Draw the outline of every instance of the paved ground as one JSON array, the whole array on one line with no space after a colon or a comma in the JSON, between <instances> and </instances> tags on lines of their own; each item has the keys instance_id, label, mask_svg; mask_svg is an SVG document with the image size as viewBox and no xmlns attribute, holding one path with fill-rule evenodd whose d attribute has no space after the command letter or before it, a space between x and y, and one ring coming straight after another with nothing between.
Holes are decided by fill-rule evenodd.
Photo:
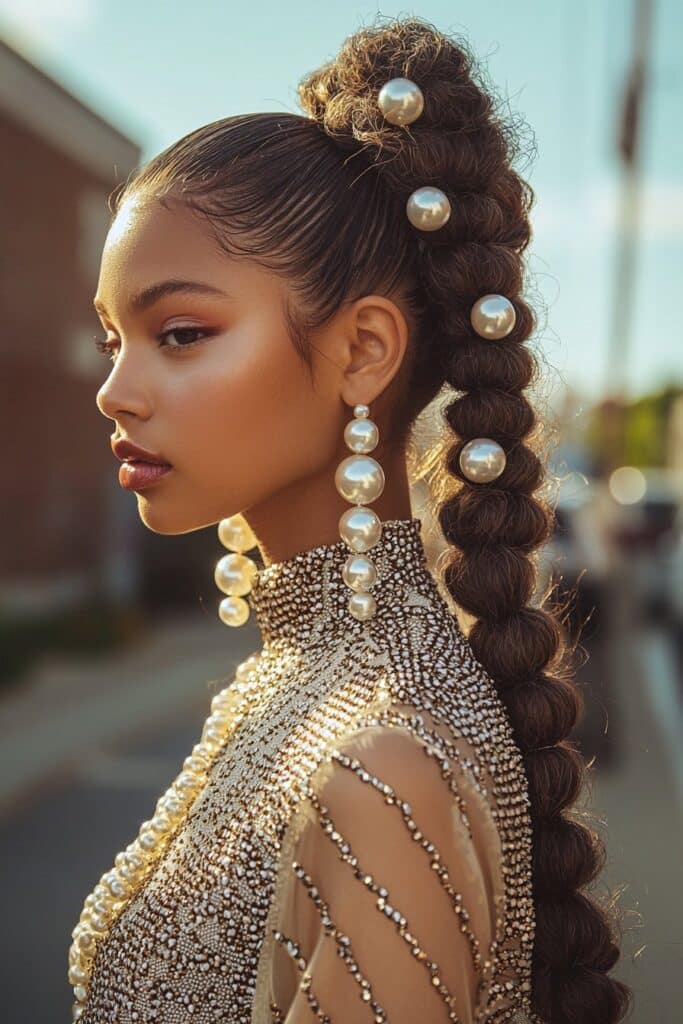
<instances>
[{"instance_id":1,"label":"paved ground","mask_svg":"<svg viewBox=\"0 0 683 1024\"><path fill-rule=\"evenodd\" d=\"M22 805L39 787L54 787L56 772L65 782L82 761L104 745L151 731L156 733L176 722L185 708L209 706L211 695L232 679L235 665L260 645L260 635L254 626L228 632L228 627L203 615L174 616L153 628L143 642L131 646L111 657L73 659L65 656L48 656L0 702L0 733L2 768L0 775L0 819L7 817L15 804Z\"/></svg>"},{"instance_id":2,"label":"paved ground","mask_svg":"<svg viewBox=\"0 0 683 1024\"><path fill-rule=\"evenodd\" d=\"M0 936L0 986L4 1019L15 1024L56 1024L70 1020L71 991L66 979L66 950L84 898L115 856L134 836L199 736L212 694L232 679L235 665L259 646L256 632L233 631L203 618L173 620L156 630L149 642L114 659L84 663L51 662L36 673L26 702L13 701L0 708L3 766L0 783L0 856L3 866L5 925ZM638 623L628 600L629 586L618 588L624 599L614 604L614 617L602 630L616 629L622 640L607 651L594 645L583 673L588 697L587 745L598 758L591 800L594 815L606 822L609 858L598 891L626 887L620 901L626 912L620 975L637 990L633 1024L673 1024L680 1019L677 971L683 959L681 888L683 869L683 763L681 688L668 638L656 624ZM600 743L606 721L610 744Z\"/></svg>"}]
</instances>

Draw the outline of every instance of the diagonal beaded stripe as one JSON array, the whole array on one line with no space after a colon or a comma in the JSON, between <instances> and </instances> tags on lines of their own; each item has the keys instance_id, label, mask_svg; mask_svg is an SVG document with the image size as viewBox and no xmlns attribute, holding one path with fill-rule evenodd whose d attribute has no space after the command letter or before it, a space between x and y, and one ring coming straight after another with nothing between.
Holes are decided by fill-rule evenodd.
<instances>
[{"instance_id":1,"label":"diagonal beaded stripe","mask_svg":"<svg viewBox=\"0 0 683 1024\"><path fill-rule=\"evenodd\" d=\"M441 863L441 855L434 845L425 837L411 817L411 808L409 804L398 797L392 787L370 773L358 758L352 758L334 751L331 756L342 766L351 770L365 783L371 785L383 794L385 803L395 806L403 818L407 828L412 834L413 838L430 857L430 865L437 875L441 884L451 899L455 911L462 921L461 930L466 934L472 950L473 963L476 970L480 968L482 959L478 941L468 924L468 913L461 904L462 898L450 882L447 867ZM445 768L441 777L448 778L451 773ZM439 756L430 754L429 748L422 748L428 756ZM464 817L462 803L460 809Z\"/></svg>"},{"instance_id":2,"label":"diagonal beaded stripe","mask_svg":"<svg viewBox=\"0 0 683 1024\"><path fill-rule=\"evenodd\" d=\"M341 859L349 864L354 874L367 888L378 896L376 908L397 923L399 936L409 945L412 953L418 961L424 964L430 975L431 982L442 997L449 1010L449 1020L459 1024L459 1018L455 1010L455 999L441 979L439 965L430 959L416 938L409 929L409 925L404 915L391 904L388 889L378 884L374 877L359 865L357 856L353 852L349 844L335 827L334 821L326 814L326 809L314 792L309 791L309 798L318 811L323 829L338 847ZM415 832L413 838L419 840L423 835L419 832ZM466 917L466 912L459 907L458 908Z\"/></svg>"},{"instance_id":3,"label":"diagonal beaded stripe","mask_svg":"<svg viewBox=\"0 0 683 1024\"><path fill-rule=\"evenodd\" d=\"M184 761L182 770L158 801L152 818L142 822L137 838L115 856L114 867L102 876L92 892L85 899L78 923L72 931L73 942L68 953L68 981L74 988L75 1001L72 1007L72 1021L78 1021L83 1014L88 994L88 983L98 944L106 937L113 923L134 896L163 853L164 849L207 780L212 764L228 738L243 716L241 695L248 678L257 668L260 658L255 652L237 667L234 683L216 693L211 702L211 713L205 721L199 742Z\"/></svg>"},{"instance_id":4,"label":"diagonal beaded stripe","mask_svg":"<svg viewBox=\"0 0 683 1024\"><path fill-rule=\"evenodd\" d=\"M331 917L329 906L321 896L311 877L299 862L293 861L292 866L295 874L305 887L308 895L314 902L321 917L324 929L335 941L339 955L360 987L359 997L365 1002L369 1003L374 1015L373 1020L378 1024L383 1024L387 1019L387 1012L373 999L371 983L363 974L352 952L350 940L334 923ZM306 959L302 956L298 945L280 931L276 929L274 936L276 940L283 943L285 948L301 971L305 971L308 966ZM319 1007L311 1002L312 995L308 987L305 991L314 1011L319 1014Z\"/></svg>"}]
</instances>

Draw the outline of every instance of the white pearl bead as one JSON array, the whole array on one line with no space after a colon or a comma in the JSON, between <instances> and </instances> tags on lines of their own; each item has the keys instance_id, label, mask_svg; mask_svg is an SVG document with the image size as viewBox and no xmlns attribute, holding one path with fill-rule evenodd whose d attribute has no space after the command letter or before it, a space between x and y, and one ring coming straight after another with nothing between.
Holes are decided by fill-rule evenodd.
<instances>
[{"instance_id":1,"label":"white pearl bead","mask_svg":"<svg viewBox=\"0 0 683 1024\"><path fill-rule=\"evenodd\" d=\"M259 662L259 656L251 654L245 661L238 665L235 674L236 680L246 680L249 675L257 666Z\"/></svg>"},{"instance_id":2,"label":"white pearl bead","mask_svg":"<svg viewBox=\"0 0 683 1024\"><path fill-rule=\"evenodd\" d=\"M136 880L136 879L141 873L142 869L132 868L125 865L122 865L117 868L122 879L129 884Z\"/></svg>"},{"instance_id":3,"label":"white pearl bead","mask_svg":"<svg viewBox=\"0 0 683 1024\"><path fill-rule=\"evenodd\" d=\"M220 602L218 613L221 620L224 624L231 626L241 626L249 619L250 610L248 603L240 596L228 596Z\"/></svg>"},{"instance_id":4,"label":"white pearl bead","mask_svg":"<svg viewBox=\"0 0 683 1024\"><path fill-rule=\"evenodd\" d=\"M109 925L109 921L107 916L99 914L92 914L90 918L90 924L93 931L101 936L108 930Z\"/></svg>"},{"instance_id":5,"label":"white pearl bead","mask_svg":"<svg viewBox=\"0 0 683 1024\"><path fill-rule=\"evenodd\" d=\"M379 91L377 102L380 109L386 120L393 124L402 125L412 123L422 114L424 107L424 96L419 86L412 80L402 77L397 77L386 82Z\"/></svg>"},{"instance_id":6,"label":"white pearl bead","mask_svg":"<svg viewBox=\"0 0 683 1024\"><path fill-rule=\"evenodd\" d=\"M407 216L411 224L417 228L428 231L439 229L446 224L450 217L451 207L448 197L442 190L431 186L424 186L415 190L409 197L406 207Z\"/></svg>"},{"instance_id":7,"label":"white pearl bead","mask_svg":"<svg viewBox=\"0 0 683 1024\"><path fill-rule=\"evenodd\" d=\"M459 465L464 475L469 479L475 482L489 482L500 476L505 469L506 461L506 455L503 447L494 440L487 438L474 438L465 445L461 451L459 459Z\"/></svg>"},{"instance_id":8,"label":"white pearl bead","mask_svg":"<svg viewBox=\"0 0 683 1024\"><path fill-rule=\"evenodd\" d=\"M162 835L168 832L172 825L171 819L163 810L155 814L151 820L151 824L150 826L157 834Z\"/></svg>"},{"instance_id":9,"label":"white pearl bead","mask_svg":"<svg viewBox=\"0 0 683 1024\"><path fill-rule=\"evenodd\" d=\"M105 917L109 916L111 914L113 906L113 900L108 901L96 900L93 909L93 914L101 915Z\"/></svg>"},{"instance_id":10,"label":"white pearl bead","mask_svg":"<svg viewBox=\"0 0 683 1024\"><path fill-rule=\"evenodd\" d=\"M375 423L367 418L351 420L346 426L344 432L344 438L347 445L351 450L357 453L366 454L375 449L378 443L379 437L379 432Z\"/></svg>"},{"instance_id":11,"label":"white pearl bead","mask_svg":"<svg viewBox=\"0 0 683 1024\"><path fill-rule=\"evenodd\" d=\"M373 595L367 592L355 592L350 598L348 604L349 611L353 617L360 621L366 621L374 616L376 612L376 601Z\"/></svg>"},{"instance_id":12,"label":"white pearl bead","mask_svg":"<svg viewBox=\"0 0 683 1024\"><path fill-rule=\"evenodd\" d=\"M95 887L93 891L96 900L108 905L112 902L113 898L108 888L103 883L102 878Z\"/></svg>"},{"instance_id":13,"label":"white pearl bead","mask_svg":"<svg viewBox=\"0 0 683 1024\"><path fill-rule=\"evenodd\" d=\"M472 307L470 314L470 321L474 329L481 337L493 339L500 339L508 335L514 328L516 321L516 313L514 305L504 295L489 293L479 298Z\"/></svg>"},{"instance_id":14,"label":"white pearl bead","mask_svg":"<svg viewBox=\"0 0 683 1024\"><path fill-rule=\"evenodd\" d=\"M83 968L76 965L74 965L69 968L68 974L68 978L71 985L75 985L82 984L87 981L87 975Z\"/></svg>"},{"instance_id":15,"label":"white pearl bead","mask_svg":"<svg viewBox=\"0 0 683 1024\"><path fill-rule=\"evenodd\" d=\"M370 508L354 507L343 512L339 521L340 536L351 549L356 552L364 552L375 546L380 540L382 531L381 522L376 512Z\"/></svg>"},{"instance_id":16,"label":"white pearl bead","mask_svg":"<svg viewBox=\"0 0 683 1024\"><path fill-rule=\"evenodd\" d=\"M383 469L377 461L369 456L362 456L352 455L343 460L338 466L335 475L335 483L338 491L347 501L359 504L368 504L374 502L382 494L385 484L385 479Z\"/></svg>"},{"instance_id":17,"label":"white pearl bead","mask_svg":"<svg viewBox=\"0 0 683 1024\"><path fill-rule=\"evenodd\" d=\"M210 766L209 759L203 756L196 754L191 754L184 759L183 766L183 770L192 771L196 773L202 773L207 772ZM212 710L215 710L212 706Z\"/></svg>"},{"instance_id":18,"label":"white pearl bead","mask_svg":"<svg viewBox=\"0 0 683 1024\"><path fill-rule=\"evenodd\" d=\"M342 569L342 576L346 584L353 590L358 591L362 591L370 589L376 581L377 577L377 571L374 562L369 558L362 554L353 554L347 560Z\"/></svg>"},{"instance_id":19,"label":"white pearl bead","mask_svg":"<svg viewBox=\"0 0 683 1024\"><path fill-rule=\"evenodd\" d=\"M205 743L210 749L212 753L215 753L220 747L224 738L222 732L212 725L205 725L203 728L201 738L203 743Z\"/></svg>"},{"instance_id":20,"label":"white pearl bead","mask_svg":"<svg viewBox=\"0 0 683 1024\"><path fill-rule=\"evenodd\" d=\"M230 723L232 717L231 712L224 710L219 711L213 711L207 719L205 724L213 726L222 731L224 731ZM193 774L197 774L195 771Z\"/></svg>"},{"instance_id":21,"label":"white pearl bead","mask_svg":"<svg viewBox=\"0 0 683 1024\"><path fill-rule=\"evenodd\" d=\"M89 953L94 953L96 945L94 936L92 932L89 930L80 933L77 938L78 947L84 952Z\"/></svg>"},{"instance_id":22,"label":"white pearl bead","mask_svg":"<svg viewBox=\"0 0 683 1024\"><path fill-rule=\"evenodd\" d=\"M154 851L159 845L159 838L153 833L148 831L139 835L139 842L143 848L150 852Z\"/></svg>"},{"instance_id":23,"label":"white pearl bead","mask_svg":"<svg viewBox=\"0 0 683 1024\"><path fill-rule=\"evenodd\" d=\"M117 870L113 869L104 876L104 883L114 898L118 900L124 898L128 890L128 886L119 874Z\"/></svg>"},{"instance_id":24,"label":"white pearl bead","mask_svg":"<svg viewBox=\"0 0 683 1024\"><path fill-rule=\"evenodd\" d=\"M184 794L195 792L202 782L194 772L183 771L177 777L174 784L180 793ZM144 828L145 822L140 831Z\"/></svg>"},{"instance_id":25,"label":"white pearl bead","mask_svg":"<svg viewBox=\"0 0 683 1024\"><path fill-rule=\"evenodd\" d=\"M227 548L240 553L251 549L257 546L256 538L244 517L238 514L221 520L218 525L218 534L220 542Z\"/></svg>"},{"instance_id":26,"label":"white pearl bead","mask_svg":"<svg viewBox=\"0 0 683 1024\"><path fill-rule=\"evenodd\" d=\"M234 698L234 694L230 691L226 690L222 690L213 697L211 703L211 711L227 711L233 702ZM186 761L190 759L187 757Z\"/></svg>"},{"instance_id":27,"label":"white pearl bead","mask_svg":"<svg viewBox=\"0 0 683 1024\"><path fill-rule=\"evenodd\" d=\"M251 589L257 570L256 564L249 558L241 554L234 552L221 557L215 567L214 578L217 587L224 593L231 596L240 597L248 593Z\"/></svg>"},{"instance_id":28,"label":"white pearl bead","mask_svg":"<svg viewBox=\"0 0 683 1024\"><path fill-rule=\"evenodd\" d=\"M172 818L177 819L184 811L184 803L173 793L169 793L162 798L160 809L164 809Z\"/></svg>"}]
</instances>

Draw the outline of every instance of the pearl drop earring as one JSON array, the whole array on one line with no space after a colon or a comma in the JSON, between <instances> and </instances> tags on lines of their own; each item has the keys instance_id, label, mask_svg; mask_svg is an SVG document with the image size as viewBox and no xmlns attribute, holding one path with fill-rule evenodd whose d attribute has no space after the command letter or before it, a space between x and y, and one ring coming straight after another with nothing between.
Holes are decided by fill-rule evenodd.
<instances>
[{"instance_id":1,"label":"pearl drop earring","mask_svg":"<svg viewBox=\"0 0 683 1024\"><path fill-rule=\"evenodd\" d=\"M221 600L218 611L219 617L224 624L231 626L241 626L248 620L251 608L244 597L250 590L258 567L252 559L243 553L256 547L257 541L249 525L241 514L222 519L218 525L218 535L221 543L232 552L222 557L216 565L214 575L216 585L227 596Z\"/></svg>"},{"instance_id":2,"label":"pearl drop earring","mask_svg":"<svg viewBox=\"0 0 683 1024\"><path fill-rule=\"evenodd\" d=\"M381 465L368 454L378 445L379 433L376 424L369 419L369 406L358 403L354 408L354 418L345 427L344 438L347 445L355 454L344 458L336 469L335 482L338 492L355 506L342 514L339 521L340 536L353 552L342 568L342 579L353 592L348 603L349 613L359 621L369 620L376 614L376 600L369 590L377 580L376 564L364 554L378 543L382 534L382 524L375 511L364 506L380 497L385 485L385 477Z\"/></svg>"}]
</instances>

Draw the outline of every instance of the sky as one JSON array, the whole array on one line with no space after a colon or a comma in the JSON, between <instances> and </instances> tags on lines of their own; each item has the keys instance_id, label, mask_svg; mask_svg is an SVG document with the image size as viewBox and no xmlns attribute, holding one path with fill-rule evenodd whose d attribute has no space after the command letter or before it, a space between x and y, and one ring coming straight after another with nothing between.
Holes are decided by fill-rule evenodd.
<instances>
[{"instance_id":1,"label":"sky","mask_svg":"<svg viewBox=\"0 0 683 1024\"><path fill-rule=\"evenodd\" d=\"M295 85L304 74L331 58L347 36L377 16L419 16L446 32L465 37L511 113L523 122L523 156L516 166L535 190L525 298L536 308L539 324L533 344L545 364L547 397L552 401L568 387L583 400L594 401L622 384L631 398L667 384L683 384L683 314L667 320L683 282L683 133L681 129L683 89L683 4L678 0L655 0L649 79L644 108L634 287L624 294L615 277L616 255L620 244L619 205L624 175L616 153L619 105L632 46L633 0L463 0L459 4L440 0L413 7L365 4L323 5L306 0L239 4L225 0L196 0L192 3L128 0L0 0L0 35L141 146L144 160L198 126L232 114L261 110L299 112ZM617 365L609 365L608 346L616 304L625 302L631 307L630 331L621 337Z\"/></svg>"}]
</instances>

